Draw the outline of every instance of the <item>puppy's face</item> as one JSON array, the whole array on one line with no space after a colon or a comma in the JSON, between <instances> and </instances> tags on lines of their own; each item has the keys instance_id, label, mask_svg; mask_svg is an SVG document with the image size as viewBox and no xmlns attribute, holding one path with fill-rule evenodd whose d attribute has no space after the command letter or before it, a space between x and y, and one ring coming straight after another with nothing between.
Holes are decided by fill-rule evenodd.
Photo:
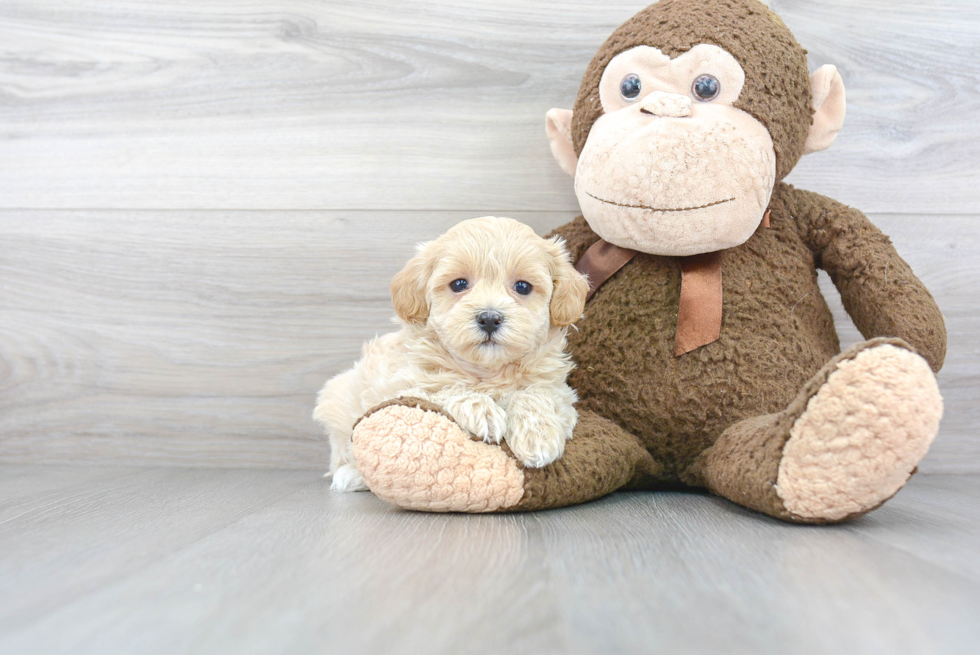
<instances>
[{"instance_id":1,"label":"puppy's face","mask_svg":"<svg viewBox=\"0 0 980 655\"><path fill-rule=\"evenodd\" d=\"M462 222L438 239L422 246L419 253L392 281L392 296L397 314L408 323L424 324L434 332L443 346L458 358L485 367L495 368L519 360L544 342L553 326L567 326L582 314L588 286L584 276L575 271L560 240L546 240L538 236L528 227L511 219L486 217Z\"/></svg>"}]
</instances>

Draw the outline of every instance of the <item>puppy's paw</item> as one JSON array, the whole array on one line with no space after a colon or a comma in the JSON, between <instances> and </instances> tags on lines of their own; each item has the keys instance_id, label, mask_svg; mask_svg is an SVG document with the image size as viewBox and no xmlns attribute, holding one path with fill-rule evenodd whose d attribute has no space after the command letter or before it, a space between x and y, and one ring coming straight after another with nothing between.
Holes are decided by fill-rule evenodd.
<instances>
[{"instance_id":1,"label":"puppy's paw","mask_svg":"<svg viewBox=\"0 0 980 655\"><path fill-rule=\"evenodd\" d=\"M564 398L537 391L516 392L510 399L508 410L509 423L506 440L516 458L527 467L540 468L548 465L560 458L564 451L565 443L571 437L578 416L571 404L575 397L568 402L563 402Z\"/></svg>"},{"instance_id":2,"label":"puppy's paw","mask_svg":"<svg viewBox=\"0 0 980 655\"><path fill-rule=\"evenodd\" d=\"M563 455L566 438L565 429L555 413L537 411L537 406L533 405L525 409L518 409L512 404L510 408L510 423L506 440L515 456L527 467L540 468L550 464Z\"/></svg>"},{"instance_id":3,"label":"puppy's paw","mask_svg":"<svg viewBox=\"0 0 980 655\"><path fill-rule=\"evenodd\" d=\"M346 464L339 467L332 475L331 490L341 492L366 491L369 489L360 473L353 465Z\"/></svg>"},{"instance_id":4,"label":"puppy's paw","mask_svg":"<svg viewBox=\"0 0 980 655\"><path fill-rule=\"evenodd\" d=\"M507 442L515 456L527 467L536 468L545 467L560 458L563 453L566 439L557 423L545 422L537 422L537 428L528 431L516 430L512 427L507 437Z\"/></svg>"},{"instance_id":5,"label":"puppy's paw","mask_svg":"<svg viewBox=\"0 0 980 655\"><path fill-rule=\"evenodd\" d=\"M449 399L443 407L463 429L487 443L499 444L506 434L507 426L507 414L489 395L476 393L457 396Z\"/></svg>"}]
</instances>

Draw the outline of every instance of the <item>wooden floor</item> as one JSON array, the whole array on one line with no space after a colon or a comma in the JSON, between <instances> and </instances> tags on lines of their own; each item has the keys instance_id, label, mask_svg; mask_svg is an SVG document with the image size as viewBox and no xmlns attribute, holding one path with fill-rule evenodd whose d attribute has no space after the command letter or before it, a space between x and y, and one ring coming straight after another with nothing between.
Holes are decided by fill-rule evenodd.
<instances>
[{"instance_id":1,"label":"wooden floor","mask_svg":"<svg viewBox=\"0 0 980 655\"><path fill-rule=\"evenodd\" d=\"M980 633L980 476L917 476L893 501L873 514L840 527L806 527L783 524L709 496L679 493L619 494L585 506L525 515L478 516L417 514L390 508L370 494L336 494L315 471L102 468L18 465L0 467L0 619L0 652L7 653L510 653L977 653Z\"/></svg>"}]
</instances>

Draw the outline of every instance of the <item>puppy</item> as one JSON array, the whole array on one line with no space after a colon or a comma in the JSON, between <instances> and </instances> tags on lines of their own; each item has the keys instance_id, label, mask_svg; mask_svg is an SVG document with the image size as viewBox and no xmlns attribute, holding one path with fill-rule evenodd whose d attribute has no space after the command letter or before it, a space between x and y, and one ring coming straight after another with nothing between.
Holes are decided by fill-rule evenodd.
<instances>
[{"instance_id":1,"label":"puppy","mask_svg":"<svg viewBox=\"0 0 980 655\"><path fill-rule=\"evenodd\" d=\"M329 380L319 394L313 418L323 425L330 439L332 488L341 492L367 489L350 453L353 424L368 410L386 400L399 397L414 397L431 401L444 409L463 429L489 443L507 442L514 455L528 467L543 467L560 457L577 421L575 392L564 382L573 365L566 351L566 329L583 314L588 280L574 269L561 238L545 239L514 219L487 217L463 221L434 241L420 245L417 255L392 279L391 294L400 330L365 343L361 359L351 369Z\"/></svg>"}]
</instances>

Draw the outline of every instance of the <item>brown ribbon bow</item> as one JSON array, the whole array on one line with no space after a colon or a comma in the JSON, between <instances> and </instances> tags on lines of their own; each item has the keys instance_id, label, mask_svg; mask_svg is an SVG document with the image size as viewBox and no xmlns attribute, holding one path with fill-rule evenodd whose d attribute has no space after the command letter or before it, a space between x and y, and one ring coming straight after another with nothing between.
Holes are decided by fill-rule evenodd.
<instances>
[{"instance_id":1,"label":"brown ribbon bow","mask_svg":"<svg viewBox=\"0 0 980 655\"><path fill-rule=\"evenodd\" d=\"M675 356L679 356L715 341L720 337L722 313L722 297L721 252L715 252L679 258L681 267L682 281L675 344ZM576 269L588 276L590 284L587 300L591 298L600 286L620 270L637 255L637 251L620 247L600 239L587 250L576 264Z\"/></svg>"},{"instance_id":2,"label":"brown ribbon bow","mask_svg":"<svg viewBox=\"0 0 980 655\"><path fill-rule=\"evenodd\" d=\"M722 257L720 251L683 257L679 257L681 272L681 286L675 342L675 356L679 356L718 340L721 331L723 299L722 274ZM601 239L586 250L575 266L578 271L588 276L590 284L587 300L591 299L598 288L633 259L637 255L637 251L620 247ZM761 223L762 228L770 228L771 210L766 210Z\"/></svg>"},{"instance_id":3,"label":"brown ribbon bow","mask_svg":"<svg viewBox=\"0 0 980 655\"><path fill-rule=\"evenodd\" d=\"M722 284L722 252L713 252L680 258L681 274L681 287L675 343L675 356L679 356L715 341L720 337L722 318L723 297Z\"/></svg>"}]
</instances>

